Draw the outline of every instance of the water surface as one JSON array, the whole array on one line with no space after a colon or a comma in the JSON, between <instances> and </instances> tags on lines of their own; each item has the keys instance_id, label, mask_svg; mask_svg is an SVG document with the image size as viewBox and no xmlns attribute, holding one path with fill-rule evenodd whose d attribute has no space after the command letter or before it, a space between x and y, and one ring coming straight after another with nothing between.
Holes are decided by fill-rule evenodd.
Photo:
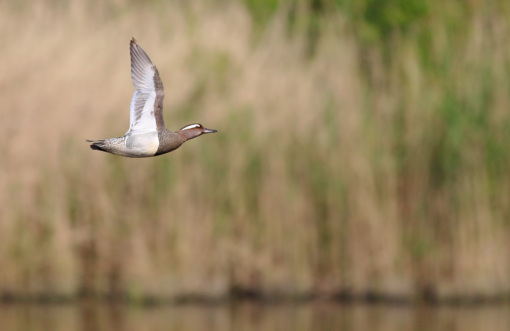
<instances>
[{"instance_id":1,"label":"water surface","mask_svg":"<svg viewBox=\"0 0 510 331\"><path fill-rule=\"evenodd\" d=\"M493 305L470 307L454 307L450 306L430 307L355 304L351 305L324 303L304 304L267 304L237 303L221 305L165 305L153 307L144 307L123 305L91 304L46 305L38 304L8 304L0 305L0 323L2 331L79 331L134 330L152 331L161 330L200 331L207 330L216 331L295 330L299 331L332 330L357 331L410 330L430 331L443 330L497 330L510 329L510 305Z\"/></svg>"}]
</instances>

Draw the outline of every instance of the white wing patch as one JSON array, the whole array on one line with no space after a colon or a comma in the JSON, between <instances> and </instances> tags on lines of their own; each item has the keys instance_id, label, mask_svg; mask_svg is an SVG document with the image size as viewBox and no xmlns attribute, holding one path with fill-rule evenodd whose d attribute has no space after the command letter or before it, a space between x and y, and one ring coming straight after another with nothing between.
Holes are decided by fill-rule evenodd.
<instances>
[{"instance_id":1,"label":"white wing patch","mask_svg":"<svg viewBox=\"0 0 510 331\"><path fill-rule=\"evenodd\" d=\"M137 134L142 133L153 132L157 131L156 120L154 114L154 107L156 96L156 92L153 90L137 90L134 94L131 102L130 109L130 129L127 131L132 134Z\"/></svg>"}]
</instances>

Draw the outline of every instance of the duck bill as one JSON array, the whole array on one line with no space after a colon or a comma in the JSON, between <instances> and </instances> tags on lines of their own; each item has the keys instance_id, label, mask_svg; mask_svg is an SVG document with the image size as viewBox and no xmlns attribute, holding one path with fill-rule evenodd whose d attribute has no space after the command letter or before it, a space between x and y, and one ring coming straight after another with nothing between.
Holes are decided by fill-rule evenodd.
<instances>
[{"instance_id":1,"label":"duck bill","mask_svg":"<svg viewBox=\"0 0 510 331\"><path fill-rule=\"evenodd\" d=\"M217 130L204 128L202 132L204 134L210 133L214 133L218 131Z\"/></svg>"}]
</instances>

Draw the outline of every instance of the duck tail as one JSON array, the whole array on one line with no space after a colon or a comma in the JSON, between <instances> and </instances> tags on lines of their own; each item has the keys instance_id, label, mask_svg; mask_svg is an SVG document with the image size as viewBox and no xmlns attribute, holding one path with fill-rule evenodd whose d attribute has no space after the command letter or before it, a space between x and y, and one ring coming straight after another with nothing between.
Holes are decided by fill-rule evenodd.
<instances>
[{"instance_id":1,"label":"duck tail","mask_svg":"<svg viewBox=\"0 0 510 331\"><path fill-rule=\"evenodd\" d=\"M92 150L96 150L105 151L104 146L105 148L104 141L105 140L85 140L88 142L92 142L92 145L91 143L90 147Z\"/></svg>"}]
</instances>

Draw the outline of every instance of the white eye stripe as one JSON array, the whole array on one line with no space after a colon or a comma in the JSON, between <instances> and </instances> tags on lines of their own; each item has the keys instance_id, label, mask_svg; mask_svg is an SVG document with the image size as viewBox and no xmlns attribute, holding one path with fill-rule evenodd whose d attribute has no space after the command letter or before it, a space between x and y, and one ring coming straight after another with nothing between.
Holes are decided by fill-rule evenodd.
<instances>
[{"instance_id":1,"label":"white eye stripe","mask_svg":"<svg viewBox=\"0 0 510 331\"><path fill-rule=\"evenodd\" d=\"M186 130L195 128L199 128L200 126L200 124L191 124L189 125L184 127L180 130Z\"/></svg>"}]
</instances>

